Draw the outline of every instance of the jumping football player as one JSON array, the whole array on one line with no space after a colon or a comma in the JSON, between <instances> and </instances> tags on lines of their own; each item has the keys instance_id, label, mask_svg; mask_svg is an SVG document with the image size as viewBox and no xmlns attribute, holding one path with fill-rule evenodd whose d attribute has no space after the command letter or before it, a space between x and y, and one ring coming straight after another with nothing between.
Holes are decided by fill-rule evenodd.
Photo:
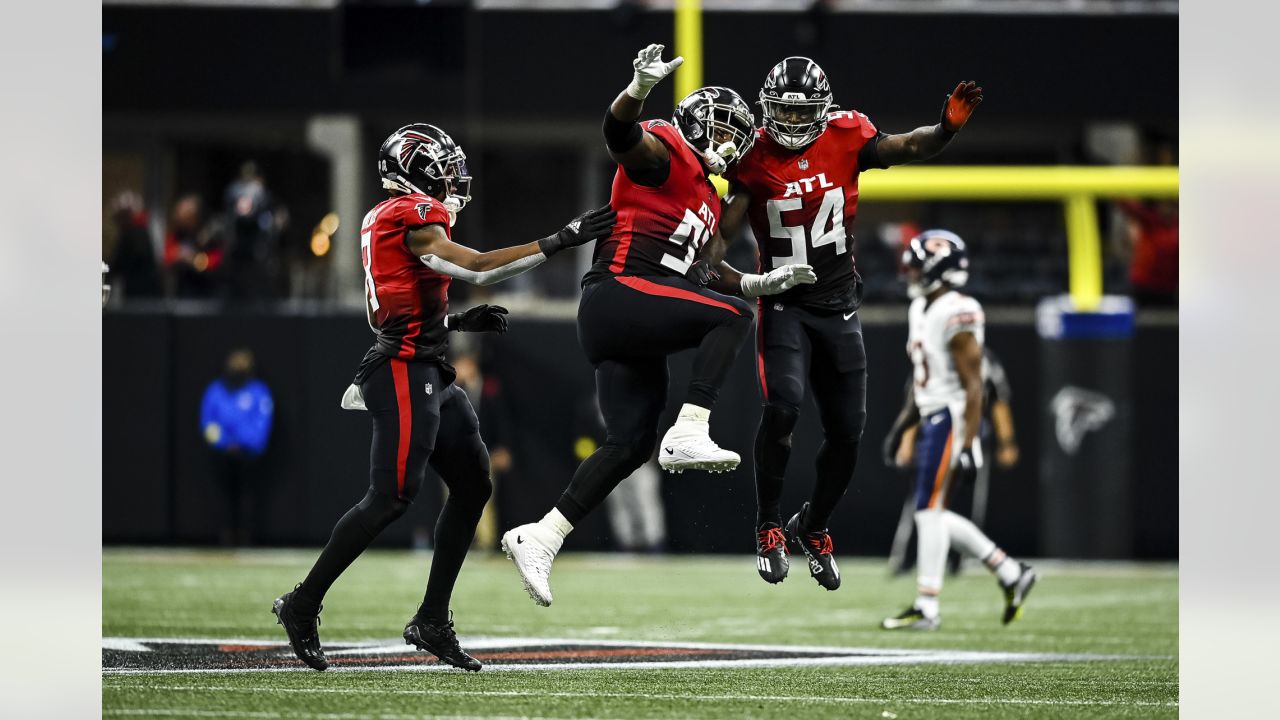
<instances>
[{"instance_id":1,"label":"jumping football player","mask_svg":"<svg viewBox=\"0 0 1280 720\"><path fill-rule=\"evenodd\" d=\"M971 479L982 459L975 445L982 417L984 386L982 370L985 317L978 301L958 291L968 279L968 259L965 244L956 234L945 230L929 230L913 238L903 257L910 297L908 354L914 367L913 404L917 415L906 420L918 422L915 519L918 536L917 553L918 598L903 612L882 622L882 628L932 630L940 627L940 594L947 555L952 544L964 555L981 560L996 576L1006 599L1002 620L1005 625L1019 617L1025 601L1038 576L1029 565L1013 560L968 519L947 509L948 495L961 474Z\"/></svg>"},{"instance_id":2,"label":"jumping football player","mask_svg":"<svg viewBox=\"0 0 1280 720\"><path fill-rule=\"evenodd\" d=\"M368 409L373 422L370 485L364 497L337 522L330 539L304 581L274 602L273 609L297 657L317 671L329 667L318 637L320 604L331 585L383 529L405 512L418 492L429 463L450 489L436 525L434 552L424 600L403 631L404 640L454 666L476 672L482 665L460 648L448 607L451 594L491 489L488 451L480 436L476 414L465 392L454 384L454 369L444 360L448 332L505 332L506 309L485 305L448 315L447 292L452 278L486 286L536 267L558 251L608 235L616 216L608 206L586 213L555 234L527 244L481 253L451 242L451 226L471 196L464 153L445 132L429 124L413 124L397 130L381 145L377 164L383 187L392 194L364 217L360 235L368 320L377 341L364 357L341 405L347 409Z\"/></svg>"},{"instance_id":3,"label":"jumping football player","mask_svg":"<svg viewBox=\"0 0 1280 720\"><path fill-rule=\"evenodd\" d=\"M726 87L704 87L681 100L670 123L660 120L637 122L650 89L684 61L679 57L664 63L661 45L650 45L638 54L631 84L613 101L602 128L610 155L620 165L613 180L611 203L619 215L616 232L596 245L593 266L583 279L583 291L578 314L578 332L583 349L595 369L597 393L607 432L605 442L581 464L555 507L537 522L519 526L503 534L502 546L515 563L530 596L540 605L551 604L550 567L566 535L625 478L648 459L657 442L658 421L666 403L668 377L667 356L680 350L698 348L680 415L659 444L659 463L666 470L729 470L739 465L739 454L720 448L709 436L709 415L732 362L750 331L752 310L744 300L714 292L686 279L697 254L718 227L721 202L708 174L723 172L750 150L754 137L754 118L743 98ZM780 292L813 277L790 266L765 275L742 275L738 289L748 296Z\"/></svg>"},{"instance_id":4,"label":"jumping football player","mask_svg":"<svg viewBox=\"0 0 1280 720\"><path fill-rule=\"evenodd\" d=\"M811 576L826 590L837 590L841 580L827 528L830 515L852 481L866 418L866 357L858 311L863 287L855 266L852 226L857 211L859 174L863 171L927 159L942 151L982 101L982 89L972 82L961 82L946 100L940 122L902 134L883 134L860 111L835 111L828 78L817 64L805 57L788 57L771 69L758 96L764 119L753 150L725 175L732 183L720 237L708 248L707 259L714 262L723 258L724 244L736 237L743 218L748 217L759 247L761 272L794 264L812 266L817 283L800 285L768 301L758 300L757 367L764 409L755 442L757 570L767 583L783 582L789 572L788 543L807 556ZM817 480L811 497L783 527L779 506L794 430L805 393L806 377L813 386L825 437L816 459ZM739 273L721 261L716 267L722 279L711 286L737 285Z\"/></svg>"}]
</instances>

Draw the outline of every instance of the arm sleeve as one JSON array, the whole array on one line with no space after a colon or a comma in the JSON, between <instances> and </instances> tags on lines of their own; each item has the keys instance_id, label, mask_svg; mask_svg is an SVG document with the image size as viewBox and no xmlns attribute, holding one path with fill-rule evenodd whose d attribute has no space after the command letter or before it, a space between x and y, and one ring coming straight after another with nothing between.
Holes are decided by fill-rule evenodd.
<instances>
[{"instance_id":1,"label":"arm sleeve","mask_svg":"<svg viewBox=\"0 0 1280 720\"><path fill-rule=\"evenodd\" d=\"M519 259L505 265L485 271L475 271L464 268L435 255L424 255L419 258L422 262L436 272L477 285L490 285L523 273L545 262L547 258L545 254L540 252L534 255Z\"/></svg>"},{"instance_id":2,"label":"arm sleeve","mask_svg":"<svg viewBox=\"0 0 1280 720\"><path fill-rule=\"evenodd\" d=\"M637 121L626 122L618 119L609 108L606 112L603 124L603 131L607 148L616 153L623 153L635 147L641 140L644 132Z\"/></svg>"},{"instance_id":3,"label":"arm sleeve","mask_svg":"<svg viewBox=\"0 0 1280 720\"><path fill-rule=\"evenodd\" d=\"M889 166L883 163L878 152L878 143L881 138L885 136L885 133L877 133L877 135L866 142L858 152L858 166L859 172L870 169L887 169Z\"/></svg>"}]
</instances>

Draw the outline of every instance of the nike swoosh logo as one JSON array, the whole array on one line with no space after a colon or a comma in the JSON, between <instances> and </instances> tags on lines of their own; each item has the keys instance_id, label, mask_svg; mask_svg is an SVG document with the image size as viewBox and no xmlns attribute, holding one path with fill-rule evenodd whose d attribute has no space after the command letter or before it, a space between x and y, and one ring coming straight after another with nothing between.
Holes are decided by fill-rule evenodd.
<instances>
[{"instance_id":1,"label":"nike swoosh logo","mask_svg":"<svg viewBox=\"0 0 1280 720\"><path fill-rule=\"evenodd\" d=\"M522 544L522 536L518 535L517 538L517 544Z\"/></svg>"},{"instance_id":2,"label":"nike swoosh logo","mask_svg":"<svg viewBox=\"0 0 1280 720\"><path fill-rule=\"evenodd\" d=\"M856 310L844 315L843 314L843 319L847 321L849 319L855 314L856 314Z\"/></svg>"},{"instance_id":3,"label":"nike swoosh logo","mask_svg":"<svg viewBox=\"0 0 1280 720\"><path fill-rule=\"evenodd\" d=\"M674 451L672 447L666 447L665 450L668 454L674 454Z\"/></svg>"}]
</instances>

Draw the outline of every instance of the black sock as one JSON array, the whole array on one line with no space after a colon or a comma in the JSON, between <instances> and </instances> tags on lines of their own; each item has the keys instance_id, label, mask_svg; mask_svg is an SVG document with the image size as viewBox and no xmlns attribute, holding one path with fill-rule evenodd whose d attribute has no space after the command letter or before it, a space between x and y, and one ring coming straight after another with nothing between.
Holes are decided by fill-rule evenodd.
<instances>
[{"instance_id":1,"label":"black sock","mask_svg":"<svg viewBox=\"0 0 1280 720\"><path fill-rule=\"evenodd\" d=\"M692 375L685 402L708 409L713 407L730 368L739 351L749 334L752 324L750 315L731 315L705 335L697 351L692 370Z\"/></svg>"},{"instance_id":2,"label":"black sock","mask_svg":"<svg viewBox=\"0 0 1280 720\"><path fill-rule=\"evenodd\" d=\"M428 583L423 602L418 610L417 617L435 624L447 623L451 595L467 553L474 538L476 528L484 508L484 504L458 502L452 495L444 504L436 525L434 537L435 542Z\"/></svg>"},{"instance_id":3,"label":"black sock","mask_svg":"<svg viewBox=\"0 0 1280 720\"><path fill-rule=\"evenodd\" d=\"M370 489L364 498L340 518L333 530L330 539L296 593L297 611L306 614L314 614L333 583L368 546L379 533L407 509L409 503Z\"/></svg>"},{"instance_id":4,"label":"black sock","mask_svg":"<svg viewBox=\"0 0 1280 720\"><path fill-rule=\"evenodd\" d=\"M755 473L757 501L757 527L767 523L775 523L781 526L780 510L779 505L783 487L785 470L792 447L792 432L798 417L798 411L782 405L766 405L763 411L755 442Z\"/></svg>"},{"instance_id":5,"label":"black sock","mask_svg":"<svg viewBox=\"0 0 1280 720\"><path fill-rule=\"evenodd\" d=\"M607 441L580 464L568 486L555 506L570 524L577 525L590 511L599 506L616 486L644 463L654 443L650 440L630 446Z\"/></svg>"},{"instance_id":6,"label":"black sock","mask_svg":"<svg viewBox=\"0 0 1280 720\"><path fill-rule=\"evenodd\" d=\"M805 517L801 517L801 526L808 531L822 531L827 528L830 516L839 500L843 497L852 478L858 458L859 440L851 438L833 438L829 436L824 442L817 455L817 479L810 505Z\"/></svg>"}]
</instances>

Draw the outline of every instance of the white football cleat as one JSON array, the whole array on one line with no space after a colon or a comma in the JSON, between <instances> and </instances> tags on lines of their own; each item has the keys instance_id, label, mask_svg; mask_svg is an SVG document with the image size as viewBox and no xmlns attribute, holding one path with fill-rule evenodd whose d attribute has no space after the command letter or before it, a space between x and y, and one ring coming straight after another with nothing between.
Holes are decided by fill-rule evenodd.
<instances>
[{"instance_id":1,"label":"white football cleat","mask_svg":"<svg viewBox=\"0 0 1280 720\"><path fill-rule=\"evenodd\" d=\"M722 472L735 469L739 464L741 459L737 453L720 448L709 436L709 422L680 417L666 433L659 447L659 463L663 470L678 473L688 470L705 470L715 472Z\"/></svg>"},{"instance_id":2,"label":"white football cleat","mask_svg":"<svg viewBox=\"0 0 1280 720\"><path fill-rule=\"evenodd\" d=\"M506 554L515 564L527 592L536 603L542 606L549 606L552 601L552 593L549 584L549 577L553 561L563 542L563 538L558 536L553 530L536 523L530 523L508 530L502 537L501 546Z\"/></svg>"}]
</instances>

